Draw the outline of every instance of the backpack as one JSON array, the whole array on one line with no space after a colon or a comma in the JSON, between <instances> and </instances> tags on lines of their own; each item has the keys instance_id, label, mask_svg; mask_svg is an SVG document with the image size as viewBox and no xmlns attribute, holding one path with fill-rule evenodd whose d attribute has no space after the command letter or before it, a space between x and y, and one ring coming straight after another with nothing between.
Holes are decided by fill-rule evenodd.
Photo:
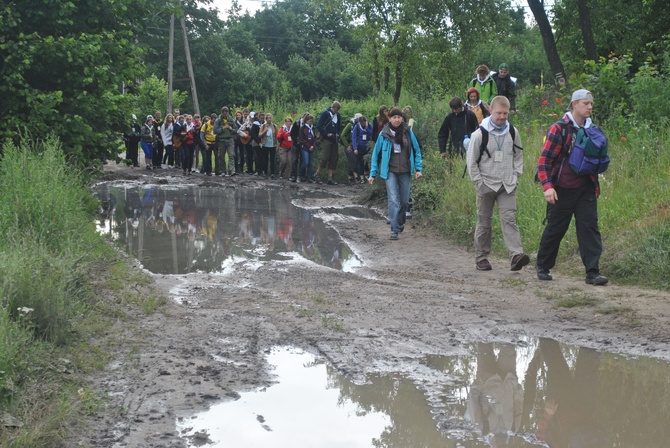
<instances>
[{"instance_id":1,"label":"backpack","mask_svg":"<svg viewBox=\"0 0 670 448\"><path fill-rule=\"evenodd\" d=\"M486 153L490 159L491 155L488 149L489 133L490 132L480 126L482 137L480 148L480 153L476 162L478 166L484 153ZM510 124L509 132L512 138L513 146L513 153L516 154L516 149L523 150L523 148L515 143L516 137L516 130L514 126ZM467 171L467 163L462 177L464 178Z\"/></svg>"},{"instance_id":2,"label":"backpack","mask_svg":"<svg viewBox=\"0 0 670 448\"><path fill-rule=\"evenodd\" d=\"M580 128L575 138L574 144L568 154L568 163L571 169L577 174L582 175L600 174L606 171L610 162L608 154L608 140L600 128L594 125L588 128Z\"/></svg>"}]
</instances>

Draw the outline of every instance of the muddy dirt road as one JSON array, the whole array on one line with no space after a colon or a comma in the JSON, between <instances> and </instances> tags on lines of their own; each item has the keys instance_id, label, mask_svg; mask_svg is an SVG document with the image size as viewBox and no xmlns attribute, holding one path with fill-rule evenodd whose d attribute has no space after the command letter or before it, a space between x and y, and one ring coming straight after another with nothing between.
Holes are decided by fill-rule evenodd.
<instances>
[{"instance_id":1,"label":"muddy dirt road","mask_svg":"<svg viewBox=\"0 0 670 448\"><path fill-rule=\"evenodd\" d=\"M517 342L522 337L547 337L575 345L631 355L644 355L670 360L670 295L663 292L618 286L615 278L605 288L585 285L582 277L570 277L556 271L554 282L538 282L532 268L512 273L506 260L492 260L493 272L475 271L473 254L452 246L426 229L417 229L411 220L398 241L390 241L384 220L344 219L330 222L364 263L353 274L313 264L290 261L265 264L238 263L226 274L153 275L157 288L171 300L162 312L137 317L137 330L124 330L123 323L114 331L125 332L128 340L93 386L110 398L105 410L86 424L88 428L76 442L83 446L108 447L186 447L175 428L177 419L270 382L265 355L272 346L296 346L323 356L338 370L357 382L378 371L413 371L425 354L457 354L469 343L479 341ZM109 165L105 180L129 179L175 185L187 179L173 172L141 172ZM264 183L252 177L212 178L189 176L188 183L222 184L229 188L260 188ZM309 206L336 207L350 204L355 188L341 185L327 188L341 197L309 200ZM598 299L594 307L557 308L555 297L573 295ZM324 188L320 186L275 181L266 182L274 188Z\"/></svg>"}]
</instances>

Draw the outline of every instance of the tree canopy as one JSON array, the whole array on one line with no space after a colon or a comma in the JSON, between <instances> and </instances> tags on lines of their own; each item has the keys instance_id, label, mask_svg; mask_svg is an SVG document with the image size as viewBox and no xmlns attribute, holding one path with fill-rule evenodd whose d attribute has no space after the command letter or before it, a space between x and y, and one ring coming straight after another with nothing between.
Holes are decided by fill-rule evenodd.
<instances>
[{"instance_id":1,"label":"tree canopy","mask_svg":"<svg viewBox=\"0 0 670 448\"><path fill-rule=\"evenodd\" d=\"M631 79L642 65L656 65L659 74L666 73L670 13L663 0L557 0L550 11L538 0L528 0L539 25L529 23L523 8L514 8L509 1L479 0L286 0L270 4L253 14L240 14L239 4L233 1L226 21L218 17L209 0L160 0L110 0L106 2L58 0L9 0L0 7L0 66L3 126L0 130L0 140L17 140L23 135L42 138L51 133L60 137L65 150L81 162L106 160L118 153L119 138L132 112L141 117L158 109L166 94L170 16L184 19L202 114L218 111L222 105L284 104L331 99L358 99L391 94L397 103L403 91L409 89L416 98L448 97L462 93L476 66L485 63L495 70L500 62L508 62L521 88L552 79L550 73L561 70L567 79L594 69L584 65L583 60L626 55L627 71L622 75ZM181 29L177 26L174 44L174 89L190 93L176 95L182 109L194 112Z\"/></svg>"}]
</instances>

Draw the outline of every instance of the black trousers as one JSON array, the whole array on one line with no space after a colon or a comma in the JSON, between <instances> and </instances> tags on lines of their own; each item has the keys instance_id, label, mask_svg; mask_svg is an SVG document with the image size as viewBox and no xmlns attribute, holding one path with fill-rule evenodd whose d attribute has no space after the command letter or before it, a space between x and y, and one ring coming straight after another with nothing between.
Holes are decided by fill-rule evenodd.
<instances>
[{"instance_id":1,"label":"black trousers","mask_svg":"<svg viewBox=\"0 0 670 448\"><path fill-rule=\"evenodd\" d=\"M557 259L561 241L568 229L573 216L575 217L576 234L581 258L587 272L599 272L599 261L602 251L602 243L601 236L598 226L597 201L595 186L590 182L581 187L572 189L557 187L556 192L558 196L556 203L547 205L547 224L542 236L537 256L537 267L541 269L550 269L554 267Z\"/></svg>"}]
</instances>

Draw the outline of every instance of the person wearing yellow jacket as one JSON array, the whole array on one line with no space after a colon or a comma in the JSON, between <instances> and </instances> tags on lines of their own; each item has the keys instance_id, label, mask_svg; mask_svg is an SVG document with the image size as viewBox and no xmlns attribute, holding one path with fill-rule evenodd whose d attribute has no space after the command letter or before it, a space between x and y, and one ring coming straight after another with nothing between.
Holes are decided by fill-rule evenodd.
<instances>
[{"instance_id":1,"label":"person wearing yellow jacket","mask_svg":"<svg viewBox=\"0 0 670 448\"><path fill-rule=\"evenodd\" d=\"M217 116L214 112L209 118L205 117L205 122L201 127L201 141L205 142L205 147L202 152L203 158L203 170L207 176L212 176L212 151L216 149L217 142L216 141L216 135L214 132L214 124L217 118Z\"/></svg>"}]
</instances>

